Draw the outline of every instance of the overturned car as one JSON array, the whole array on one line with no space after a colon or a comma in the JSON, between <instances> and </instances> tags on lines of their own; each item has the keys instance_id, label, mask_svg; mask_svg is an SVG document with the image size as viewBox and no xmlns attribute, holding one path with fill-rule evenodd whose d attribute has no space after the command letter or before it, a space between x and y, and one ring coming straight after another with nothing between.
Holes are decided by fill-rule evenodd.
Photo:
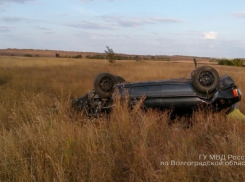
<instances>
[{"instance_id":1,"label":"overturned car","mask_svg":"<svg viewBox=\"0 0 245 182\"><path fill-rule=\"evenodd\" d=\"M230 76L226 75L219 76L218 72L213 68L209 66L203 66L197 68L192 71L188 79L172 79L141 82L126 82L122 77L113 75L109 73L101 73L94 79L94 89L82 97L72 100L72 106L78 111L83 111L91 116L98 116L101 114L110 112L114 105L113 99L115 94L119 95L122 100L126 97L129 99L129 107L133 107L144 96L143 104L144 108L149 108L163 110L171 110L173 114L181 115L191 113L201 105L207 106L215 111L220 111L227 108L227 112L229 112L236 108L238 103L241 99L242 94L233 80Z\"/></svg>"}]
</instances>

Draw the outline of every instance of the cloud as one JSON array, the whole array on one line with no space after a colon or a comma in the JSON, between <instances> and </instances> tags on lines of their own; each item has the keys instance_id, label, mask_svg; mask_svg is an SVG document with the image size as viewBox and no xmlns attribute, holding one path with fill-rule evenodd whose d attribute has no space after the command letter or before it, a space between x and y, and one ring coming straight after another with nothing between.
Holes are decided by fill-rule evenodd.
<instances>
[{"instance_id":1,"label":"cloud","mask_svg":"<svg viewBox=\"0 0 245 182\"><path fill-rule=\"evenodd\" d=\"M94 0L79 0L79 2L86 3Z\"/></svg>"},{"instance_id":2,"label":"cloud","mask_svg":"<svg viewBox=\"0 0 245 182\"><path fill-rule=\"evenodd\" d=\"M93 1L94 0L79 0L79 2L86 3ZM103 1L112 2L117 0L105 0Z\"/></svg>"},{"instance_id":3,"label":"cloud","mask_svg":"<svg viewBox=\"0 0 245 182\"><path fill-rule=\"evenodd\" d=\"M83 15L90 16L94 16L98 13L96 13L92 10L82 7L77 7L73 9Z\"/></svg>"},{"instance_id":4,"label":"cloud","mask_svg":"<svg viewBox=\"0 0 245 182\"><path fill-rule=\"evenodd\" d=\"M0 4L9 3L24 3L30 1L35 1L33 0L0 0Z\"/></svg>"},{"instance_id":5,"label":"cloud","mask_svg":"<svg viewBox=\"0 0 245 182\"><path fill-rule=\"evenodd\" d=\"M218 33L213 31L209 31L211 32L207 32L201 33L201 35L203 39L207 39L212 40L217 39L217 37Z\"/></svg>"},{"instance_id":6,"label":"cloud","mask_svg":"<svg viewBox=\"0 0 245 182\"><path fill-rule=\"evenodd\" d=\"M236 17L240 17L245 18L245 11L243 11L241 12L233 13L233 16Z\"/></svg>"},{"instance_id":7,"label":"cloud","mask_svg":"<svg viewBox=\"0 0 245 182\"><path fill-rule=\"evenodd\" d=\"M102 16L100 17L109 22L113 23L118 26L129 27L139 27L143 25L149 24L166 23L178 23L182 21L177 19L172 18L158 17L137 17L127 18L116 16Z\"/></svg>"},{"instance_id":8,"label":"cloud","mask_svg":"<svg viewBox=\"0 0 245 182\"><path fill-rule=\"evenodd\" d=\"M183 22L181 20L172 18L158 17L150 17L151 20L153 20L153 22L158 23L178 23Z\"/></svg>"},{"instance_id":9,"label":"cloud","mask_svg":"<svg viewBox=\"0 0 245 182\"><path fill-rule=\"evenodd\" d=\"M0 26L0 32L5 32L3 33L11 31L15 28L14 27L4 26Z\"/></svg>"},{"instance_id":10,"label":"cloud","mask_svg":"<svg viewBox=\"0 0 245 182\"><path fill-rule=\"evenodd\" d=\"M34 23L41 22L50 23L50 21L38 19L32 19L28 18L16 17L7 16L5 17L0 17L0 22L13 23L19 22L22 21L29 23Z\"/></svg>"},{"instance_id":11,"label":"cloud","mask_svg":"<svg viewBox=\"0 0 245 182\"><path fill-rule=\"evenodd\" d=\"M50 31L51 29L43 27L36 27L37 29L45 31Z\"/></svg>"},{"instance_id":12,"label":"cloud","mask_svg":"<svg viewBox=\"0 0 245 182\"><path fill-rule=\"evenodd\" d=\"M7 22L9 23L10 21L10 23L17 22L24 20L23 18L15 17L0 17L0 21Z\"/></svg>"},{"instance_id":13,"label":"cloud","mask_svg":"<svg viewBox=\"0 0 245 182\"><path fill-rule=\"evenodd\" d=\"M53 34L56 32L52 31L52 29L44 27L42 27L36 26L38 27L34 27L36 28L42 32L48 35Z\"/></svg>"},{"instance_id":14,"label":"cloud","mask_svg":"<svg viewBox=\"0 0 245 182\"><path fill-rule=\"evenodd\" d=\"M106 23L88 22L90 21L78 21L80 22L65 24L65 25L76 28L91 29L116 29L116 27L114 25Z\"/></svg>"},{"instance_id":15,"label":"cloud","mask_svg":"<svg viewBox=\"0 0 245 182\"><path fill-rule=\"evenodd\" d=\"M166 24L167 23L178 23L183 21L180 21L180 20L172 18L156 17L151 17L141 18L136 17L128 18L117 16L108 16L104 15L106 16L98 16L95 18L103 20L101 22L83 21L83 20L78 22L65 24L67 26L74 27L74 28L93 29L118 29L121 27L138 28L144 25L151 24L155 24L162 23Z\"/></svg>"},{"instance_id":16,"label":"cloud","mask_svg":"<svg viewBox=\"0 0 245 182\"><path fill-rule=\"evenodd\" d=\"M59 15L64 17L69 15L66 13L60 13Z\"/></svg>"}]
</instances>

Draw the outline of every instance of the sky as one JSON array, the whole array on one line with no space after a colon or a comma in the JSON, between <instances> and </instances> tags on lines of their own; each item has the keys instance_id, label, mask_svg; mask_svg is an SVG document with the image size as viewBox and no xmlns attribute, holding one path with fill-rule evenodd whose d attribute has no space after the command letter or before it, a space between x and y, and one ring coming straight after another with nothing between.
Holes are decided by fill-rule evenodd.
<instances>
[{"instance_id":1,"label":"sky","mask_svg":"<svg viewBox=\"0 0 245 182\"><path fill-rule=\"evenodd\" d=\"M25 49L39 49L90 52L104 52L107 45L116 53L121 53L139 55L181 55L205 57L234 58L245 58L245 0L132 0L0 0L0 49L10 48Z\"/></svg>"}]
</instances>

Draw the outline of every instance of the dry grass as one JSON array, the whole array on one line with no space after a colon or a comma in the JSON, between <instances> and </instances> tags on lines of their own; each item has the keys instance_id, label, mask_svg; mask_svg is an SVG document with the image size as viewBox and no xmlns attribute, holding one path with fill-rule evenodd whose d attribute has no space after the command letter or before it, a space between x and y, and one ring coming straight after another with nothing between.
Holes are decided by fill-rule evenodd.
<instances>
[{"instance_id":1,"label":"dry grass","mask_svg":"<svg viewBox=\"0 0 245 182\"><path fill-rule=\"evenodd\" d=\"M178 122L170 125L168 114L151 110L146 113L139 111L129 112L125 106L117 104L110 117L106 116L98 119L89 119L79 114L73 112L70 108L70 99L82 95L91 90L94 77L101 72L109 72L124 77L128 81L136 81L183 77L187 77L192 69L194 64L159 62L144 62L122 61L112 64L99 60L79 60L40 58L0 57L0 92L1 96L0 107L0 181L241 181L245 181L244 166L235 165L231 166L225 164L216 166L212 165L208 166L185 166L170 165L171 160L187 162L195 161L200 162L199 154L211 155L215 154L229 156L227 155L243 156L245 149L244 133L245 129L245 123L238 121L227 121L223 114L212 114L204 112L197 112L190 118L177 118ZM245 73L243 68L215 66L220 74L226 73L232 76L241 89L245 91L243 80ZM187 129L182 128L182 122L192 122L193 126ZM241 111L245 113L244 97L241 103ZM160 162L170 162L167 166L160 165Z\"/></svg>"}]
</instances>

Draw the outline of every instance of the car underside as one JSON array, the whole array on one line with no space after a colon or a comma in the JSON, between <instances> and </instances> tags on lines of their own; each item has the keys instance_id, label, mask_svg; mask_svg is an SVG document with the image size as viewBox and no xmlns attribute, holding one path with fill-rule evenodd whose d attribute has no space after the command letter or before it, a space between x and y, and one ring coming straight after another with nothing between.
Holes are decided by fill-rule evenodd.
<instances>
[{"instance_id":1,"label":"car underside","mask_svg":"<svg viewBox=\"0 0 245 182\"><path fill-rule=\"evenodd\" d=\"M122 77L113 75L109 73L102 73L97 76L94 81L94 89L82 97L72 100L72 106L78 111L82 111L90 116L95 117L102 115L100 114L108 113L112 110L115 104L114 101L115 97L119 96L121 101L128 99L130 108L133 108L139 101L143 99L142 108L148 109L149 108L161 110L171 110L172 114L181 115L190 114L199 107L205 106L215 111L228 110L228 112L237 107L237 103L241 100L241 93L234 81L229 75L225 75L219 76L217 72L214 68L208 66L205 66L194 69L191 73L189 79L172 79L141 82L126 82Z\"/></svg>"}]
</instances>

